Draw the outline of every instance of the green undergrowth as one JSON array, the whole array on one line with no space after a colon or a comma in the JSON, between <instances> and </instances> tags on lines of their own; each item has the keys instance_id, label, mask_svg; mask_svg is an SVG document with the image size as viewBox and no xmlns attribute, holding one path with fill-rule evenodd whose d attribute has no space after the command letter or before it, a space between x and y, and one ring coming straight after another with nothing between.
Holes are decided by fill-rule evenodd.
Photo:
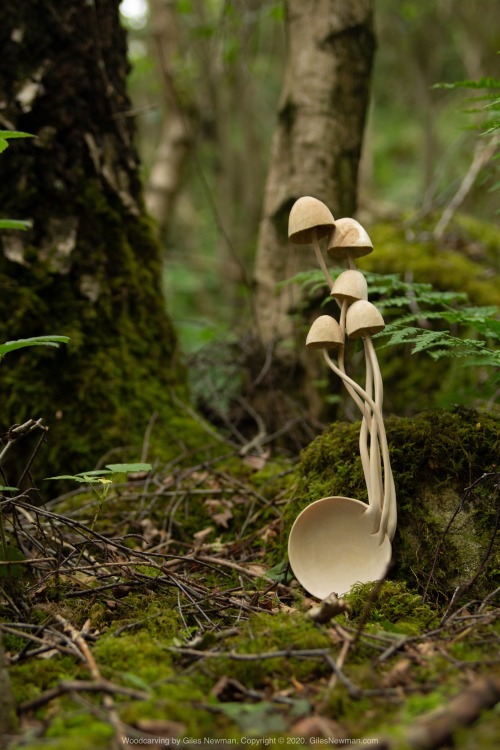
<instances>
[{"instance_id":1,"label":"green undergrowth","mask_svg":"<svg viewBox=\"0 0 500 750\"><path fill-rule=\"evenodd\" d=\"M90 605L86 598L38 605L37 620L58 612L80 628L87 617L90 621L90 648L103 678L145 694L143 699L115 696L115 708L130 732L141 728L143 721L169 721L179 727L179 737L235 739L288 736L301 720L319 714L334 722L347 737L395 737L418 718L443 705L467 684L467 662L477 671L479 661L488 659L499 634L498 623L485 623L472 638L445 633L426 640L426 633L435 632L439 612L401 582L386 582L381 586L357 586L348 597L349 612L335 617L335 624L362 632L357 643L352 645L343 672L353 686L367 694L352 695L341 682L330 689L331 668L321 655L295 655L296 651L329 650L334 660L338 658L341 643L333 622L319 625L306 618L307 607L298 599L292 610L280 611L278 598L275 611L256 613L219 639L215 630L193 646L199 655L196 659L183 654L182 647L190 644L193 633L186 630L175 608L174 599L137 591L127 594L116 609L104 600ZM25 735L25 741L13 748L111 748L113 731L102 715L101 698L87 693L78 699L68 694L32 712L30 723L46 723L47 729L42 742ZM31 659L9 668L16 701L30 700L64 680L89 680L88 667L70 655L55 655L47 659ZM388 645L403 643L408 639L408 652L397 653L377 667L376 660ZM390 698L369 692L394 683L411 690L394 692ZM412 670L399 684L392 676L408 655ZM6 649L16 650L19 644L6 636ZM248 661L233 659L230 655L256 657ZM489 726L496 720L493 713L486 721ZM378 649L374 637L385 641Z\"/></svg>"},{"instance_id":2,"label":"green undergrowth","mask_svg":"<svg viewBox=\"0 0 500 750\"><path fill-rule=\"evenodd\" d=\"M500 244L497 225L457 213L442 239L436 240L432 233L439 217L431 215L412 225L402 215L390 221L377 222L367 228L374 246L374 252L359 259L359 270L381 274L395 274L408 283L430 283L435 291L464 293L468 300L467 305L500 307L498 276L500 268ZM486 368L466 367L456 361L445 358L434 360L425 352L412 354L410 345L384 348L380 340L376 346L384 381L386 412L400 415L411 416L429 408L451 408L454 403L461 403L481 409L496 392ZM347 369L358 376L358 361L354 356ZM472 335L461 325L455 333L463 339ZM369 290L370 300L376 304L378 300ZM439 323L432 321L432 327L439 330Z\"/></svg>"},{"instance_id":3,"label":"green undergrowth","mask_svg":"<svg viewBox=\"0 0 500 750\"><path fill-rule=\"evenodd\" d=\"M265 554L269 568L281 560L273 540L278 535L281 507L294 493L298 481L297 462L280 457L256 464L234 453L208 460L186 469L176 464L151 474L151 479L130 481L124 476L116 476L117 481L107 489L107 495L94 526L96 532L123 538L123 544L133 550L139 544L146 524L156 535L157 541L171 538L170 552L176 544L192 544L197 533L204 531L203 543L212 546L215 551L225 544L251 544L252 551ZM99 504L98 492L101 488L97 482L94 491L86 485L52 502L51 509L59 514L66 515L78 522L91 525ZM274 521L277 526L276 531L262 536L259 532ZM42 482L43 488L50 483L52 493L56 482Z\"/></svg>"},{"instance_id":4,"label":"green undergrowth","mask_svg":"<svg viewBox=\"0 0 500 750\"><path fill-rule=\"evenodd\" d=\"M333 723L343 737L389 737L398 743L412 723L441 707L469 683L471 676L498 672L498 666L490 662L500 635L499 621L493 616L442 627L442 617L458 582L472 580L490 542L497 512L494 485L485 475L496 471L500 442L499 419L462 408L450 412L432 411L413 419L388 419L386 424L398 500L399 524L394 543L394 564L383 584L357 585L347 597L348 610L322 625L305 616L312 603L295 581L290 588L274 588L266 575L277 562L286 560L286 535L298 512L310 502L330 494L366 498L358 451L359 424L335 423L303 452L299 466L281 459L256 462L237 457L184 469L170 469L139 480L119 482L110 490L94 530L136 552L143 550L146 531L153 546L171 535L163 552L181 555L192 552L197 532L210 529L196 549L213 561L205 567L195 561L181 569L156 567L153 557L122 572L120 582L107 591L104 587L109 579L81 572L47 576L41 581L19 578L17 600L24 602L26 621L40 628L60 615L78 629L86 629L89 648L103 678L137 692L136 697L114 695L114 707L129 732L144 732L144 722L171 722L180 738L270 738L292 736L303 721L321 717ZM21 716L22 740L12 743L12 750L111 749L114 734L99 693L64 694ZM14 662L9 669L15 700L22 705L66 680L91 680L87 662L75 655L55 653ZM50 502L50 510L89 526L98 501L91 490ZM493 590L497 551L494 546L484 571L463 597L477 601ZM95 539L85 546L84 564L91 554L103 565L127 555ZM345 678L332 686L332 665L345 647L346 632L353 639L341 671ZM248 604L249 609L221 605L216 598L225 589ZM240 570L212 564L217 557L262 572L243 579ZM7 632L3 639L7 653L18 654L26 641ZM205 587L197 609L182 589L196 583ZM486 718L485 738L498 717L491 711ZM15 617L7 602L0 613L5 622ZM41 738L34 737L32 727L44 727ZM448 523L459 506L460 511L446 533ZM168 578L170 569L181 578ZM469 735L463 730L464 749Z\"/></svg>"}]
</instances>

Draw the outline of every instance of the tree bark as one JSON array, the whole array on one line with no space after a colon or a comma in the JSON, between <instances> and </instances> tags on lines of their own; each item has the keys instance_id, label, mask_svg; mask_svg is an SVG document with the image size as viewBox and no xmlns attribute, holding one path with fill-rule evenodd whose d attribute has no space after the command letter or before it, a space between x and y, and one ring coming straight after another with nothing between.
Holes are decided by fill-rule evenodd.
<instances>
[{"instance_id":1,"label":"tree bark","mask_svg":"<svg viewBox=\"0 0 500 750\"><path fill-rule=\"evenodd\" d=\"M277 284L302 269L314 267L313 257L301 248L298 252L307 256L307 265L302 264L296 251L290 251L287 236L288 213L295 200L303 195L311 195L325 202L337 217L353 215L356 209L357 174L369 97L371 68L375 48L371 0L286 0L288 56L272 150L259 235L255 272L259 334L265 344L290 336L292 325L288 314L297 300L297 292L288 287L279 294L276 290Z\"/></svg>"},{"instance_id":2,"label":"tree bark","mask_svg":"<svg viewBox=\"0 0 500 750\"><path fill-rule=\"evenodd\" d=\"M121 445L136 452L154 410L165 424L172 414L168 388L183 378L176 364L176 341L162 299L160 252L144 210L132 120L128 117L126 36L119 23L118 0L68 0L62 4L44 0L4 0L0 10L0 127L33 133L36 138L15 141L1 158L0 205L4 217L31 219L32 229L25 233L2 233L0 240L0 341L52 333L69 335L70 345L56 353L38 350L10 356L2 365L2 408L0 420L4 428L36 415L52 427L43 471L84 470L105 451Z\"/></svg>"}]
</instances>

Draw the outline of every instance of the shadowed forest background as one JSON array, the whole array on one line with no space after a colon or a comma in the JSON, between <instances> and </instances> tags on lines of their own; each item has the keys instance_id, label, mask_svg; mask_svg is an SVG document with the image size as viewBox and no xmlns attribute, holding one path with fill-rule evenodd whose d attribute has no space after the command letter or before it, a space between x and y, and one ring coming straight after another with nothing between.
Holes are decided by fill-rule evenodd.
<instances>
[{"instance_id":1,"label":"shadowed forest background","mask_svg":"<svg viewBox=\"0 0 500 750\"><path fill-rule=\"evenodd\" d=\"M371 743L384 750L449 748L496 750L500 741L499 600L500 453L498 160L500 68L497 1L454 0L122 0L3 0L0 17L0 749L91 750L160 743L167 746ZM375 252L358 260L387 328L373 338L384 380L384 418L399 510L391 566L384 578L318 604L295 579L288 562L288 537L298 513L322 497L370 499L358 440L359 414L316 350L305 347L309 326L321 314L340 316L310 247L288 241L289 210L302 195L321 199L336 218L355 217L369 234ZM347 372L361 384L365 376L362 350L351 340L346 358ZM327 259L334 279L344 267Z\"/></svg>"},{"instance_id":2,"label":"shadowed forest background","mask_svg":"<svg viewBox=\"0 0 500 750\"><path fill-rule=\"evenodd\" d=\"M289 286L277 293L275 284L313 267L313 259L287 242L286 237L270 238L266 229L265 180L272 181L273 159L289 160L296 172L295 196L312 193L326 202L336 217L355 214L374 237L377 252L367 260L368 271L399 274L404 281L428 282L440 289L467 293L473 304L497 304L498 248L489 245L479 223L496 223L495 162L496 135L480 137L487 100L473 101L474 91L437 85L498 76L494 6L487 3L479 15L466 3L375 3L375 39L361 38L347 54L352 75L332 93L330 122L342 117L344 91L351 86L362 112L327 139L313 124L315 103L310 105L311 133L319 136L315 169L332 171L329 185L299 156L291 139L278 155L272 144L278 116L281 124L288 77L293 74L287 50L284 8L280 3L154 3L129 20L130 89L134 102L147 206L158 223L165 254L163 282L169 311L188 361L192 396L200 409L226 429L232 423L251 430L259 427L252 405L273 431L295 417L312 425L305 432L290 430L300 445L315 433L314 421L336 416L331 386L303 355L306 325L303 308ZM409 358L409 346L390 353L405 360L402 374L395 365L388 408L401 415L414 413L428 405L483 404L496 392L482 387L487 376L452 378L426 357L421 365ZM358 131L358 142L351 144L355 172L345 173L338 155L329 163L328 155L347 128ZM274 411L281 410L275 390L295 390L304 409L298 418L294 406L285 406L273 424L264 394L255 395L254 381L265 386ZM406 387L417 389L411 370L434 368L434 377L409 396ZM301 24L313 26L321 11L313 4L303 4ZM297 38L288 47L297 57L306 39L300 27L287 33ZM271 303L287 321L269 325L269 316L262 312ZM306 99L310 81L298 82L292 96ZM262 258L280 253L279 269L271 271ZM465 240L473 216L482 238L475 239ZM267 295L263 290L262 275L267 273L275 283ZM266 364L272 359L277 369L266 378ZM459 207L461 222L449 225ZM460 267L464 256L476 265Z\"/></svg>"}]
</instances>

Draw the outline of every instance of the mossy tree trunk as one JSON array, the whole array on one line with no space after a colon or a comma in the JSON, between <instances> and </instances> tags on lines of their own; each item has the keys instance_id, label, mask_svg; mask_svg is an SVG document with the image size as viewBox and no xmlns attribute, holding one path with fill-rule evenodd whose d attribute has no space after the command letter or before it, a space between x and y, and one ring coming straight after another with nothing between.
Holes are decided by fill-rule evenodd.
<instances>
[{"instance_id":1,"label":"mossy tree trunk","mask_svg":"<svg viewBox=\"0 0 500 750\"><path fill-rule=\"evenodd\" d=\"M15 733L16 726L15 710L13 698L10 687L9 677L5 663L3 642L1 632L0 635L0 748L7 747L6 735Z\"/></svg>"},{"instance_id":2,"label":"mossy tree trunk","mask_svg":"<svg viewBox=\"0 0 500 750\"><path fill-rule=\"evenodd\" d=\"M5 217L29 219L33 226L27 233L3 232L0 239L0 341L54 333L70 336L70 346L57 352L35 349L11 355L1 364L1 424L4 428L30 417L42 417L50 428L44 471L87 470L89 461L118 446L136 450L153 412L166 423L171 413L168 389L181 379L176 363L176 340L165 310L161 289L160 251L144 210L129 102L126 92L127 63L125 34L119 23L118 0L66 0L61 4L45 0L5 0L0 7L0 128L27 131L36 138L15 141L1 158L0 212Z\"/></svg>"},{"instance_id":3,"label":"mossy tree trunk","mask_svg":"<svg viewBox=\"0 0 500 750\"><path fill-rule=\"evenodd\" d=\"M311 195L325 202L337 218L353 215L356 209L357 175L369 98L371 71L375 45L371 0L326 0L320 3L310 0L286 0L288 53L285 74L272 150L259 235L255 273L257 300L256 306L260 336L265 344L290 336L291 326L288 314L298 300L289 287L277 294L277 284L305 267L297 253L290 250L287 236L288 214L296 199L304 195ZM314 256L306 252L308 269L314 267Z\"/></svg>"}]
</instances>

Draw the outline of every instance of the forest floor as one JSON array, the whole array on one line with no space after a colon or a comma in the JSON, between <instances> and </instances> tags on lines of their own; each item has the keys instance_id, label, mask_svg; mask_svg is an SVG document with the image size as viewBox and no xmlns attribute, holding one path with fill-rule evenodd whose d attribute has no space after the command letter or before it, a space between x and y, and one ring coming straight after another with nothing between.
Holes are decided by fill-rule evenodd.
<instances>
[{"instance_id":1,"label":"forest floor","mask_svg":"<svg viewBox=\"0 0 500 750\"><path fill-rule=\"evenodd\" d=\"M427 601L405 581L389 580L355 587L345 599L330 598L321 604L309 598L287 568L283 510L300 485L301 467L296 461L228 453L191 466L171 464L145 474L124 476L107 488L84 486L44 503L28 491L3 504L5 528L29 557L4 575L0 603L1 629L17 716L8 745L12 749L81 750L155 744L171 747L302 745L373 745L379 748L498 748L500 741L500 609L497 590L471 600Z\"/></svg>"}]
</instances>

